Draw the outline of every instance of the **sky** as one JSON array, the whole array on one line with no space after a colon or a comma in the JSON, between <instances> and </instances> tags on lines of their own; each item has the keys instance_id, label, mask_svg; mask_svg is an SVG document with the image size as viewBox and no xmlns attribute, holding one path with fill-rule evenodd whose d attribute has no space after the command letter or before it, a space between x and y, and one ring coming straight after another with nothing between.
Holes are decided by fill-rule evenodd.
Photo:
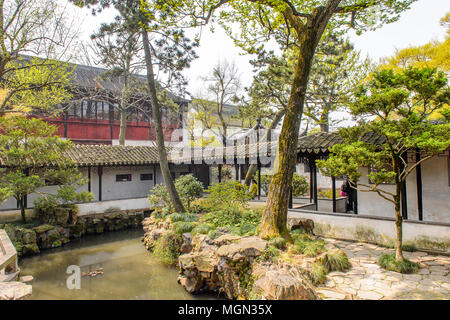
<instances>
[{"instance_id":1,"label":"sky","mask_svg":"<svg viewBox=\"0 0 450 320\"><path fill-rule=\"evenodd\" d=\"M446 31L439 25L439 21L450 9L450 0L420 0L412 5L410 10L403 13L399 21L385 25L381 28L358 36L353 32L349 32L349 38L354 44L356 49L361 51L362 56L368 56L376 61L383 57L393 55L396 49L401 49L412 45L416 46L424 44L432 40L444 40ZM249 63L251 56L243 55L241 50L235 46L219 26L213 34L208 28L203 28L200 47L196 50L199 58L192 63L191 68L185 70L184 74L189 80L187 89L191 94L195 95L201 91L204 85L200 78L208 74L219 60L234 60L239 69L243 86L250 86L253 78L252 69ZM101 22L111 20L114 15L113 11L104 13L97 17L91 17L90 11L76 9L81 16L80 27L82 34L82 39L88 39L90 34L96 30Z\"/></svg>"}]
</instances>

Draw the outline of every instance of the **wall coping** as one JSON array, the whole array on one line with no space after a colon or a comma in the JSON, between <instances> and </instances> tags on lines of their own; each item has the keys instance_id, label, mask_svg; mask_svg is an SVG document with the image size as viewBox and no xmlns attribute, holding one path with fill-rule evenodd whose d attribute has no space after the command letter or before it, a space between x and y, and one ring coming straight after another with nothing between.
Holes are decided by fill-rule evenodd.
<instances>
[{"instance_id":1,"label":"wall coping","mask_svg":"<svg viewBox=\"0 0 450 320\"><path fill-rule=\"evenodd\" d=\"M299 209L289 209L287 213L291 212L295 213L295 212L321 215L341 217L360 219L380 220L385 221L395 222L395 218L381 217L369 215L357 214L342 213L338 213L319 211ZM441 226L446 227L450 227L450 223L443 223L428 221L404 220L403 219L403 223L409 224L430 225Z\"/></svg>"}]
</instances>

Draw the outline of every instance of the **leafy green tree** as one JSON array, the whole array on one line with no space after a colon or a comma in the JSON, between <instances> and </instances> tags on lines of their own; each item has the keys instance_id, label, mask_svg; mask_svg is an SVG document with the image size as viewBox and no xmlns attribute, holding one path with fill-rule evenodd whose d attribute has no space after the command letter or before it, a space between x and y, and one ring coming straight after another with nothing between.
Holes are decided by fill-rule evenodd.
<instances>
[{"instance_id":1,"label":"leafy green tree","mask_svg":"<svg viewBox=\"0 0 450 320\"><path fill-rule=\"evenodd\" d=\"M164 136L161 117L161 102L158 96L158 91L176 90L183 95L186 82L180 71L189 66L191 61L197 57L194 50L198 43L197 39L191 40L185 36L184 30L178 26L176 19L172 19L174 7L167 5L166 1L106 0L68 0L81 7L93 7L93 14L100 12L105 8L112 7L118 11L118 15L115 20L123 19L123 26L129 30L134 30L140 33L143 47L146 71L147 89L152 109L153 120L155 124L157 144L161 170L171 200L176 211L181 212L186 211L177 192L170 172L164 140ZM161 74L165 76L157 79L155 74Z\"/></svg>"},{"instance_id":2,"label":"leafy green tree","mask_svg":"<svg viewBox=\"0 0 450 320\"><path fill-rule=\"evenodd\" d=\"M216 18L214 13L218 12L218 21L233 39L236 44L251 54L261 51L271 38L277 41L283 51L291 47L299 48L296 58L295 69L278 145L279 164L277 173L273 176L261 225L261 236L265 238L281 235L288 238L287 221L288 200L296 161L296 149L310 72L316 48L326 30L345 32L346 27L354 27L359 35L363 31L376 28L383 24L396 21L402 11L406 10L414 0L395 1L385 0L251 0L234 1L230 0L212 0L199 2L194 0L176 1L165 1L165 6L170 6L174 12L191 12L192 21L187 22L196 25L203 24ZM234 27L238 23L241 32L236 34Z\"/></svg>"},{"instance_id":3,"label":"leafy green tree","mask_svg":"<svg viewBox=\"0 0 450 320\"><path fill-rule=\"evenodd\" d=\"M203 184L191 174L183 175L178 178L175 182L175 186L179 194L181 199L188 210L190 210L192 202L197 199L201 197L203 192Z\"/></svg>"},{"instance_id":4,"label":"leafy green tree","mask_svg":"<svg viewBox=\"0 0 450 320\"><path fill-rule=\"evenodd\" d=\"M352 89L369 74L370 64L369 59L361 60L359 52L354 50L353 45L347 40L345 40L338 36L333 34L325 36L317 47L310 75L305 106L305 115L320 127L320 132L329 132L330 124L337 123L330 120L330 113L342 109Z\"/></svg>"},{"instance_id":5,"label":"leafy green tree","mask_svg":"<svg viewBox=\"0 0 450 320\"><path fill-rule=\"evenodd\" d=\"M127 117L129 113L136 109L147 116L149 112L143 108L144 102L148 97L144 83L136 75L140 73L145 67L143 60L143 47L139 28L129 28L124 22L124 17L118 16L115 21L109 24L103 24L96 33L90 36L93 42L93 53L102 65L109 70L100 75L100 80L107 81L115 86L113 90L97 90L95 97L108 101L113 100L119 101L117 108L120 114L119 145L125 145Z\"/></svg>"},{"instance_id":6,"label":"leafy green tree","mask_svg":"<svg viewBox=\"0 0 450 320\"><path fill-rule=\"evenodd\" d=\"M39 119L31 119L26 117L16 116L4 117L0 117L0 131L4 134L0 135L0 155L2 170L0 178L0 189L17 200L20 207L23 222L26 223L25 210L25 199L28 194L35 193L61 200L64 203L90 200L93 195L87 191L77 192L76 187L84 185L86 181L74 166L73 162L64 155L65 151L71 149L73 145L71 141L54 136L57 128ZM54 184L59 185L56 195L46 195L37 189Z\"/></svg>"},{"instance_id":7,"label":"leafy green tree","mask_svg":"<svg viewBox=\"0 0 450 320\"><path fill-rule=\"evenodd\" d=\"M346 175L350 178L352 187L362 192L374 192L384 199L393 204L396 222L396 259L401 262L404 258L402 252L402 217L400 208L401 202L401 191L410 173L414 171L417 166L450 147L450 124L447 119L446 123L433 124L428 117L450 100L450 91L445 74L429 68L409 68L399 73L395 73L391 70L376 71L368 83L359 87L355 91L355 97L350 107L353 115L361 117L360 126L342 129L340 133L345 142L332 147L330 157L326 160L316 161L323 174L334 176ZM362 175L361 168L370 166L371 172L367 175L372 184L367 184L359 182ZM407 160L408 153L422 152L420 160L412 163ZM395 187L393 192L383 188L383 184L393 182ZM367 140L367 135L374 135L380 138L380 143Z\"/></svg>"},{"instance_id":8,"label":"leafy green tree","mask_svg":"<svg viewBox=\"0 0 450 320\"><path fill-rule=\"evenodd\" d=\"M72 96L69 90L73 69L65 63L56 61L60 59L69 60L71 56L67 51L76 41L77 32L73 22L67 18L67 14L56 1L46 0L6 0L0 2L0 113L13 112L28 113L33 109L37 109L54 112L54 106L68 101ZM29 56L40 56L41 59Z\"/></svg>"}]
</instances>

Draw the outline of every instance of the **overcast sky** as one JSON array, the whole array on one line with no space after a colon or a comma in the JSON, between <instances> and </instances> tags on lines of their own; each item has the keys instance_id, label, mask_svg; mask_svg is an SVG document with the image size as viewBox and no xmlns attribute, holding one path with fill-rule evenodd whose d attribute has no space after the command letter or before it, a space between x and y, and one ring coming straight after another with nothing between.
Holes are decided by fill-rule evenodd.
<instances>
[{"instance_id":1,"label":"overcast sky","mask_svg":"<svg viewBox=\"0 0 450 320\"><path fill-rule=\"evenodd\" d=\"M349 34L351 41L355 44L355 48L361 51L363 56L367 55L376 60L382 57L392 55L396 49L401 49L411 45L421 45L433 40L443 40L445 36L445 30L439 25L439 21L450 9L450 0L420 0L412 5L411 9L403 13L399 21L391 24L386 25L376 31L368 32L358 37L353 33ZM195 95L202 87L202 82L199 77L207 74L220 59L235 60L239 68L244 86L250 86L252 79L252 68L248 62L251 57L239 55L241 52L225 34L220 28L216 28L216 32L211 33L208 28L204 28L202 33L201 44L197 51L199 58L193 62L191 68L184 72L189 81L188 90ZM113 18L111 14L104 14L99 17L93 18L86 9L83 14L85 20L81 23L84 34L84 38L88 38L91 33L98 28L99 22Z\"/></svg>"}]
</instances>

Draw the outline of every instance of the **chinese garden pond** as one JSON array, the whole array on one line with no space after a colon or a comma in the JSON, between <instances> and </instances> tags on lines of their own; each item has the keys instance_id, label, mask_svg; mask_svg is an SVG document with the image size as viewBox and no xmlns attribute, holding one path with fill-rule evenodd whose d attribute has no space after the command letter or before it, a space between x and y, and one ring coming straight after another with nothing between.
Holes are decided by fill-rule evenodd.
<instances>
[{"instance_id":1,"label":"chinese garden pond","mask_svg":"<svg viewBox=\"0 0 450 320\"><path fill-rule=\"evenodd\" d=\"M163 265L157 261L155 257L145 249L141 242L142 230L128 230L86 237L72 242L60 248L42 251L39 255L20 259L21 275L32 275L34 279L31 299L44 300L61 300L84 299L88 300L103 299L194 299L216 298L212 296L194 296L188 293L177 282L177 269ZM72 274L65 273L70 265L79 266L82 273L80 289L69 289L65 283ZM100 269L104 273L93 277L85 274Z\"/></svg>"}]
</instances>

